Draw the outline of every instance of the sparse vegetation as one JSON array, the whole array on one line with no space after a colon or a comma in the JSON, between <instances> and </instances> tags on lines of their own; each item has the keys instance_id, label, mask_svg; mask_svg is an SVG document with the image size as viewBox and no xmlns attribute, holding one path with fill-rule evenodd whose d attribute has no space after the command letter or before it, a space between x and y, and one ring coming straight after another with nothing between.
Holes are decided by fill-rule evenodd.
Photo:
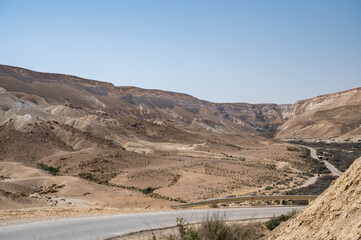
<instances>
[{"instance_id":1,"label":"sparse vegetation","mask_svg":"<svg viewBox=\"0 0 361 240\"><path fill-rule=\"evenodd\" d=\"M306 187L295 189L290 190L286 192L285 191L285 195L318 195L325 191L337 177L329 175L325 175L323 176L322 176L313 184Z\"/></svg>"},{"instance_id":2,"label":"sparse vegetation","mask_svg":"<svg viewBox=\"0 0 361 240\"><path fill-rule=\"evenodd\" d=\"M299 149L295 147L287 147L287 151L297 151L295 152L299 151Z\"/></svg>"},{"instance_id":3,"label":"sparse vegetation","mask_svg":"<svg viewBox=\"0 0 361 240\"><path fill-rule=\"evenodd\" d=\"M144 189L141 189L141 192L145 194L149 194L154 192L157 188L149 187L148 187Z\"/></svg>"},{"instance_id":4,"label":"sparse vegetation","mask_svg":"<svg viewBox=\"0 0 361 240\"><path fill-rule=\"evenodd\" d=\"M325 174L330 173L330 171L325 165L323 162L319 162L318 160L313 159L312 166L313 164L313 170L311 171L312 173L321 174Z\"/></svg>"},{"instance_id":5,"label":"sparse vegetation","mask_svg":"<svg viewBox=\"0 0 361 240\"><path fill-rule=\"evenodd\" d=\"M211 208L218 208L218 204L217 203L213 203L212 205L211 203Z\"/></svg>"},{"instance_id":6,"label":"sparse vegetation","mask_svg":"<svg viewBox=\"0 0 361 240\"><path fill-rule=\"evenodd\" d=\"M49 172L52 175L56 176L59 172L60 171L60 167L54 168L56 167L49 166L44 163L38 163L38 166L42 169Z\"/></svg>"},{"instance_id":7,"label":"sparse vegetation","mask_svg":"<svg viewBox=\"0 0 361 240\"><path fill-rule=\"evenodd\" d=\"M276 170L276 165L274 164L267 164L267 168L271 170Z\"/></svg>"},{"instance_id":8,"label":"sparse vegetation","mask_svg":"<svg viewBox=\"0 0 361 240\"><path fill-rule=\"evenodd\" d=\"M266 129L267 128L263 129L257 129L257 131L259 135L260 136L268 138L274 138L274 137L276 133L276 129L274 128Z\"/></svg>"},{"instance_id":9,"label":"sparse vegetation","mask_svg":"<svg viewBox=\"0 0 361 240\"><path fill-rule=\"evenodd\" d=\"M236 148L237 150L241 150L244 148L231 144L230 145L229 143L225 145L229 147Z\"/></svg>"},{"instance_id":10,"label":"sparse vegetation","mask_svg":"<svg viewBox=\"0 0 361 240\"><path fill-rule=\"evenodd\" d=\"M322 174L326 174L331 172L329 170L322 161L321 163L320 161L315 159L310 156L310 150L304 147L301 153L300 157L304 158L311 166L312 170L311 169L311 173Z\"/></svg>"},{"instance_id":11,"label":"sparse vegetation","mask_svg":"<svg viewBox=\"0 0 361 240\"><path fill-rule=\"evenodd\" d=\"M175 176L174 174L174 177L170 184L167 186L169 187L173 186L177 183L181 176L180 174L176 174Z\"/></svg>"},{"instance_id":12,"label":"sparse vegetation","mask_svg":"<svg viewBox=\"0 0 361 240\"><path fill-rule=\"evenodd\" d=\"M272 217L271 219L264 223L267 228L267 229L272 230L276 228L279 224L285 221L286 221L299 213L300 212L296 210L292 210L292 211L286 214L283 214L279 216Z\"/></svg>"},{"instance_id":13,"label":"sparse vegetation","mask_svg":"<svg viewBox=\"0 0 361 240\"><path fill-rule=\"evenodd\" d=\"M341 171L345 171L357 158L361 157L361 150L360 143L337 143L315 142L311 143L309 142L299 141L294 143L303 145L315 148L317 150L317 154L323 155L324 159L328 161Z\"/></svg>"},{"instance_id":14,"label":"sparse vegetation","mask_svg":"<svg viewBox=\"0 0 361 240\"><path fill-rule=\"evenodd\" d=\"M182 218L177 218L177 226L178 233L173 235L167 236L161 239L174 240L240 240L238 239L247 240L254 240L259 239L264 236L267 230L262 223L257 222L253 222L246 224L242 224L228 223L217 215L214 215L201 223L199 227L196 227L188 223ZM152 239L157 239L153 233Z\"/></svg>"},{"instance_id":15,"label":"sparse vegetation","mask_svg":"<svg viewBox=\"0 0 361 240\"><path fill-rule=\"evenodd\" d=\"M154 191L159 188L150 187L144 188L145 189L132 186L128 186L113 184L111 183L107 180L99 180L89 173L83 173L79 174L79 177L95 182L99 184L107 185L108 186L121 188L136 191L138 191L150 197L160 199L182 203L186 203L187 202L180 198L173 198L155 193L154 192Z\"/></svg>"},{"instance_id":16,"label":"sparse vegetation","mask_svg":"<svg viewBox=\"0 0 361 240\"><path fill-rule=\"evenodd\" d=\"M266 190L270 190L274 188L273 186L268 186L264 189Z\"/></svg>"},{"instance_id":17,"label":"sparse vegetation","mask_svg":"<svg viewBox=\"0 0 361 240\"><path fill-rule=\"evenodd\" d=\"M220 153L226 157L232 158L234 156L230 155L229 155L225 153Z\"/></svg>"}]
</instances>

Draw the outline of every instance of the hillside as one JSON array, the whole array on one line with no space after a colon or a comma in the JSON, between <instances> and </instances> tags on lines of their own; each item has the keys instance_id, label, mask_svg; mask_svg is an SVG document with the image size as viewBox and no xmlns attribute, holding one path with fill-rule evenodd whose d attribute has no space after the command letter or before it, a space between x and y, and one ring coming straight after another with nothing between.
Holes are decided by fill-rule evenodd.
<instances>
[{"instance_id":1,"label":"hillside","mask_svg":"<svg viewBox=\"0 0 361 240\"><path fill-rule=\"evenodd\" d=\"M297 102L293 107L293 111L292 115L288 121L278 128L277 138L285 140L297 140L316 141L320 140L327 141L333 141L337 142L348 141L356 142L361 140L361 87L343 92L319 96L314 98Z\"/></svg>"},{"instance_id":2,"label":"hillside","mask_svg":"<svg viewBox=\"0 0 361 240\"><path fill-rule=\"evenodd\" d=\"M238 103L234 104L220 103L214 103L200 100L189 95L158 90L150 90L133 87L117 87L110 83L103 82L85 79L69 75L42 73L10 66L0 65L0 85L8 91L40 97L50 104L69 106L78 109L85 109L103 111L109 114L117 114L131 116L149 121L167 122L181 127L187 130L192 130L203 129L215 132L228 133L240 132L249 133L254 133L256 129L275 129L285 122L281 111L276 104L256 104Z\"/></svg>"},{"instance_id":3,"label":"hillside","mask_svg":"<svg viewBox=\"0 0 361 240\"><path fill-rule=\"evenodd\" d=\"M361 203L361 157L355 161L345 173L339 178L321 195L315 200L310 205L294 218L282 224L272 232L272 235L267 239L272 240L284 240L292 239L296 240L307 239L321 239L325 240L330 239L338 239L342 240L351 239L355 240L360 239L361 233L361 211L360 207Z\"/></svg>"},{"instance_id":4,"label":"hillside","mask_svg":"<svg viewBox=\"0 0 361 240\"><path fill-rule=\"evenodd\" d=\"M298 115L302 126L302 117L319 109L307 107L307 101L291 105L233 103L214 103L201 100L185 94L131 87L117 87L111 84L62 74L41 73L19 68L0 65L0 210L4 219L12 219L16 216L23 217L23 210L14 213L14 209L26 209L26 214L34 214L33 208L47 209L35 214L46 214L53 211L57 214L75 212L82 208L85 212L102 211L107 208L115 208L119 211L139 211L163 209L178 203L234 195L266 194L293 189L305 183L315 168L314 164L299 147L270 138L277 128L282 125L278 138L288 131L287 124L297 121ZM356 110L359 105L358 88L353 95L339 94L350 96L339 104L336 96L331 104L348 110L351 121L358 120ZM323 111L330 111L327 103ZM340 114L340 122L345 114Z\"/></svg>"},{"instance_id":5,"label":"hillside","mask_svg":"<svg viewBox=\"0 0 361 240\"><path fill-rule=\"evenodd\" d=\"M245 195L289 189L304 184L313 169L313 163L304 158L304 152L295 146L257 135L271 130L284 122L282 114L289 111L289 106L281 110L274 104L255 105L242 103L230 104L218 104L200 100L185 94L143 89L132 87L116 87L108 83L83 79L69 75L40 73L24 69L0 65L0 186L1 210L9 213L9 219L14 214L11 209L40 207L49 209L77 208L81 207L104 208L155 210L166 208L177 203L233 195Z\"/></svg>"}]
</instances>

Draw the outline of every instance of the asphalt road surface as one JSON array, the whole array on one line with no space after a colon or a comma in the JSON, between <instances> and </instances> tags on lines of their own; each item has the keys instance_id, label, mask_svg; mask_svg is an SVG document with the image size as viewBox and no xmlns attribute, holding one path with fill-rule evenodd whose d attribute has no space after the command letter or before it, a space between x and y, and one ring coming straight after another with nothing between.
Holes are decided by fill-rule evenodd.
<instances>
[{"instance_id":1,"label":"asphalt road surface","mask_svg":"<svg viewBox=\"0 0 361 240\"><path fill-rule=\"evenodd\" d=\"M290 207L273 207L251 208L206 209L173 211L130 214L112 215L94 216L90 217L74 218L40 221L28 223L16 224L0 225L0 240L46 239L53 240L61 240L102 239L110 237L143 230L174 226L176 225L176 217L184 217L189 223L199 222L215 214L217 214L227 220L236 220L258 218L264 218L282 214L289 212L293 209L301 210L304 207L298 206Z\"/></svg>"},{"instance_id":2,"label":"asphalt road surface","mask_svg":"<svg viewBox=\"0 0 361 240\"><path fill-rule=\"evenodd\" d=\"M326 166L331 172L333 176L337 176L338 177L342 175L342 172L340 171L334 166L327 161L325 160L320 161L323 162L324 162ZM318 159L316 152L316 150L310 147L305 146L301 145L298 145L309 149L311 153L311 157L315 159Z\"/></svg>"}]
</instances>

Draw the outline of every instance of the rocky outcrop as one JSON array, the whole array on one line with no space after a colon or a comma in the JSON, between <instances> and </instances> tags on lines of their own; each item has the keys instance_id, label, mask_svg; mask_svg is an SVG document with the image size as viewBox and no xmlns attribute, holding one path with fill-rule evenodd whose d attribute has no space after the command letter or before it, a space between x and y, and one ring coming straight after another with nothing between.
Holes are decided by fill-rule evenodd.
<instances>
[{"instance_id":1,"label":"rocky outcrop","mask_svg":"<svg viewBox=\"0 0 361 240\"><path fill-rule=\"evenodd\" d=\"M278 105L278 108L280 112L282 115L282 116L285 120L289 120L293 115L293 111L294 105L292 104L280 104L282 105Z\"/></svg>"},{"instance_id":2,"label":"rocky outcrop","mask_svg":"<svg viewBox=\"0 0 361 240\"><path fill-rule=\"evenodd\" d=\"M358 88L342 92L320 96L310 99L296 102L293 107L293 113L290 119L281 126L279 127L279 131L275 137L288 140L298 139L309 140L318 140L351 141L357 141L361 139L361 88Z\"/></svg>"},{"instance_id":3,"label":"rocky outcrop","mask_svg":"<svg viewBox=\"0 0 361 240\"><path fill-rule=\"evenodd\" d=\"M355 161L345 173L339 178L321 195L299 214L294 218L282 224L272 232L272 235L267 239L272 240L301 240L305 239L310 240L314 239L321 240L341 240L352 239L357 240L361 238L361 157Z\"/></svg>"}]
</instances>

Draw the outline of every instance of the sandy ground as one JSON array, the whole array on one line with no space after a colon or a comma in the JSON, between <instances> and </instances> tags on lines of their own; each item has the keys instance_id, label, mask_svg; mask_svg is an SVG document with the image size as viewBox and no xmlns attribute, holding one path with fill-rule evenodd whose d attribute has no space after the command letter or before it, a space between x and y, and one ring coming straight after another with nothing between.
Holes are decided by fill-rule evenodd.
<instances>
[{"instance_id":1,"label":"sandy ground","mask_svg":"<svg viewBox=\"0 0 361 240\"><path fill-rule=\"evenodd\" d=\"M22 209L4 210L0 210L0 224L17 223L21 223L53 219L61 218L74 217L95 216L99 215L118 214L133 213L142 212L146 212L163 211L171 209L169 208L117 208L95 207L82 207L77 206L73 207L46 207L30 208Z\"/></svg>"},{"instance_id":2,"label":"sandy ground","mask_svg":"<svg viewBox=\"0 0 361 240\"><path fill-rule=\"evenodd\" d=\"M306 175L310 170L310 164L303 158L301 149L279 141L250 134L248 126L239 130L240 134L227 134L215 125L216 132L202 130L197 124L179 128L181 121L155 122L120 114L111 110L103 111L93 110L85 106L77 107L64 104L49 103L43 98L29 94L1 91L0 129L0 208L2 219L9 219L22 214L28 216L32 214L36 217L44 215L79 214L73 209L80 208L82 214L87 214L89 209L116 209L115 211L161 210L183 202L189 202L212 198L220 198L234 195L267 194L274 191L281 191L302 185L307 179Z\"/></svg>"},{"instance_id":3,"label":"sandy ground","mask_svg":"<svg viewBox=\"0 0 361 240\"><path fill-rule=\"evenodd\" d=\"M213 142L209 141L179 150L158 151L154 154L136 155L125 150L88 148L77 151L57 151L42 158L38 161L53 166L65 166L60 168L60 176L53 176L34 165L17 162L0 162L0 222L36 219L44 219L50 217L62 217L81 216L108 213L121 213L164 210L178 204L174 199L180 199L188 202L218 197L223 197L234 195L267 194L267 186L272 186L272 190L279 189L288 189L306 180L299 177L299 173L308 171L307 165L303 164L299 149L289 144L278 143L268 139L231 136L225 140L223 135L217 135ZM100 184L91 179L80 178L78 174L88 172L91 177L110 176ZM144 194L140 190L152 187L156 196ZM113 156L118 156L127 160L119 162L119 158ZM115 171L120 170L114 175L106 171ZM276 180L281 181L277 186L273 185ZM104 159L97 157L101 154Z\"/></svg>"}]
</instances>

